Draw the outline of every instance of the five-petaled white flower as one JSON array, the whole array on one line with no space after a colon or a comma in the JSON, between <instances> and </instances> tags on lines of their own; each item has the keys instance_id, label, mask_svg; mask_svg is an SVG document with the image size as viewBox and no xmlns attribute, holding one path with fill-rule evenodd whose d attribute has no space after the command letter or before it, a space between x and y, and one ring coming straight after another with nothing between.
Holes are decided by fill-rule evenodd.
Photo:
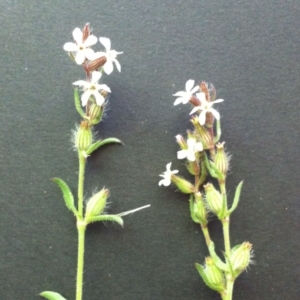
<instances>
[{"instance_id":1,"label":"five-petaled white flower","mask_svg":"<svg viewBox=\"0 0 300 300\"><path fill-rule=\"evenodd\" d=\"M83 34L80 28L75 28L72 34L75 41L75 43L71 42L68 42L64 44L63 49L66 51L74 53L75 57L75 60L78 65L80 65L84 62L86 58L90 60L92 59L94 52L90 47L91 46L97 43L97 37L93 35L89 35L85 41L83 41Z\"/></svg>"},{"instance_id":2,"label":"five-petaled white flower","mask_svg":"<svg viewBox=\"0 0 300 300\"><path fill-rule=\"evenodd\" d=\"M92 97L92 94L95 98L97 105L101 106L104 103L105 99L101 94L101 93L98 91L103 90L107 92L111 92L110 88L105 84L97 84L100 79L102 75L99 71L96 71L92 72L92 77L90 82L82 80L77 81L72 84L75 85L83 87L84 92L81 97L82 105L82 107L86 105L91 95Z\"/></svg>"},{"instance_id":3,"label":"five-petaled white flower","mask_svg":"<svg viewBox=\"0 0 300 300\"><path fill-rule=\"evenodd\" d=\"M168 186L171 184L171 177L172 175L177 173L180 171L176 170L173 170L172 172L171 168L171 164L172 164L171 162L166 165L166 171L158 176L163 177L163 179L159 181L158 185L161 186L161 185Z\"/></svg>"},{"instance_id":4,"label":"five-petaled white flower","mask_svg":"<svg viewBox=\"0 0 300 300\"><path fill-rule=\"evenodd\" d=\"M111 50L111 42L109 38L104 37L100 37L99 40L101 44L105 47L106 52L99 52L95 53L93 59L96 59L100 57L105 56L106 58L106 62L103 67L104 72L109 75L110 74L112 73L113 69L113 64L114 62L119 72L121 72L121 66L117 59L116 58L118 54L122 54L124 52L118 52L115 50Z\"/></svg>"},{"instance_id":5,"label":"five-petaled white flower","mask_svg":"<svg viewBox=\"0 0 300 300\"><path fill-rule=\"evenodd\" d=\"M199 86L197 85L194 87L193 88L195 81L193 80L188 80L185 85L185 87L186 91L180 91L172 95L177 97L179 97L175 100L174 105L177 105L181 103L184 104L188 103L193 94L199 90Z\"/></svg>"},{"instance_id":6,"label":"five-petaled white flower","mask_svg":"<svg viewBox=\"0 0 300 300\"><path fill-rule=\"evenodd\" d=\"M201 112L199 116L199 121L200 125L204 125L206 121L206 113L210 112L211 113L212 113L214 117L218 120L220 119L220 115L219 112L212 107L215 103L219 103L225 101L222 99L218 99L214 101L209 102L207 101L204 93L203 92L195 94L200 101L202 105L194 107L190 114L190 115L194 113L199 110L201 110Z\"/></svg>"},{"instance_id":7,"label":"five-petaled white flower","mask_svg":"<svg viewBox=\"0 0 300 300\"><path fill-rule=\"evenodd\" d=\"M186 158L190 161L194 162L196 158L194 153L203 151L203 146L201 142L197 142L196 139L192 138L188 138L187 141L187 143L188 149L184 149L177 152L177 157L178 159L182 159Z\"/></svg>"}]
</instances>

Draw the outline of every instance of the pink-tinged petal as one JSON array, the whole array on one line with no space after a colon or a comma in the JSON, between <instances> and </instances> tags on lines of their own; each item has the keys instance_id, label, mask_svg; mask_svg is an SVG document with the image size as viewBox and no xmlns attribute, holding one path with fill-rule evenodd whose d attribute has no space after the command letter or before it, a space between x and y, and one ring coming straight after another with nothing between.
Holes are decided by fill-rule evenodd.
<instances>
[{"instance_id":1,"label":"pink-tinged petal","mask_svg":"<svg viewBox=\"0 0 300 300\"><path fill-rule=\"evenodd\" d=\"M93 60L94 58L94 50L90 48L87 48L83 50L85 57L89 60Z\"/></svg>"},{"instance_id":2,"label":"pink-tinged petal","mask_svg":"<svg viewBox=\"0 0 300 300\"><path fill-rule=\"evenodd\" d=\"M219 120L220 119L220 115L218 111L214 109L211 109L210 111L213 115L215 118L215 119Z\"/></svg>"},{"instance_id":3,"label":"pink-tinged petal","mask_svg":"<svg viewBox=\"0 0 300 300\"><path fill-rule=\"evenodd\" d=\"M77 80L79 81L73 82L73 85L82 86L85 88L88 86L89 86L91 85L87 82L82 80Z\"/></svg>"},{"instance_id":4,"label":"pink-tinged petal","mask_svg":"<svg viewBox=\"0 0 300 300\"><path fill-rule=\"evenodd\" d=\"M194 85L195 81L193 80L188 80L186 83L185 87L187 92L190 92Z\"/></svg>"},{"instance_id":5,"label":"pink-tinged petal","mask_svg":"<svg viewBox=\"0 0 300 300\"><path fill-rule=\"evenodd\" d=\"M201 109L201 106L198 106L194 107L190 113L190 115L195 113L196 112Z\"/></svg>"},{"instance_id":6,"label":"pink-tinged petal","mask_svg":"<svg viewBox=\"0 0 300 300\"><path fill-rule=\"evenodd\" d=\"M111 47L111 42L109 38L104 37L100 37L99 39L100 43L104 46L107 52L110 51Z\"/></svg>"},{"instance_id":7,"label":"pink-tinged petal","mask_svg":"<svg viewBox=\"0 0 300 300\"><path fill-rule=\"evenodd\" d=\"M79 53L78 51L75 57L75 60L78 65L84 64L83 63L85 60L85 55L83 51L79 51Z\"/></svg>"},{"instance_id":8,"label":"pink-tinged petal","mask_svg":"<svg viewBox=\"0 0 300 300\"><path fill-rule=\"evenodd\" d=\"M119 72L121 72L121 66L119 62L117 62L119 61L115 59L113 60Z\"/></svg>"},{"instance_id":9,"label":"pink-tinged petal","mask_svg":"<svg viewBox=\"0 0 300 300\"><path fill-rule=\"evenodd\" d=\"M187 150L181 150L177 152L177 158L179 159L183 159L187 157Z\"/></svg>"},{"instance_id":10,"label":"pink-tinged petal","mask_svg":"<svg viewBox=\"0 0 300 300\"><path fill-rule=\"evenodd\" d=\"M101 72L95 71L93 72L92 73L92 80L90 80L94 83L97 83L100 79L102 75Z\"/></svg>"},{"instance_id":11,"label":"pink-tinged petal","mask_svg":"<svg viewBox=\"0 0 300 300\"><path fill-rule=\"evenodd\" d=\"M111 89L105 84L100 84L102 85L97 85L98 90L101 90L99 89L104 90L108 92L111 93Z\"/></svg>"},{"instance_id":12,"label":"pink-tinged petal","mask_svg":"<svg viewBox=\"0 0 300 300\"><path fill-rule=\"evenodd\" d=\"M89 47L96 44L97 42L97 37L93 35L92 35L88 36L88 38L84 41L84 45L85 47Z\"/></svg>"},{"instance_id":13,"label":"pink-tinged petal","mask_svg":"<svg viewBox=\"0 0 300 300\"><path fill-rule=\"evenodd\" d=\"M220 103L224 101L224 99L218 99L212 102L213 103Z\"/></svg>"},{"instance_id":14,"label":"pink-tinged petal","mask_svg":"<svg viewBox=\"0 0 300 300\"><path fill-rule=\"evenodd\" d=\"M72 52L78 51L79 49L77 44L70 42L68 42L64 44L63 48L65 51Z\"/></svg>"},{"instance_id":15,"label":"pink-tinged petal","mask_svg":"<svg viewBox=\"0 0 300 300\"><path fill-rule=\"evenodd\" d=\"M83 93L81 97L82 105L82 106L86 106L87 103L92 93L91 90L87 90L87 91Z\"/></svg>"},{"instance_id":16,"label":"pink-tinged petal","mask_svg":"<svg viewBox=\"0 0 300 300\"><path fill-rule=\"evenodd\" d=\"M72 34L75 41L78 45L82 44L82 36L83 38L82 31L79 29L81 28L76 28L74 29Z\"/></svg>"},{"instance_id":17,"label":"pink-tinged petal","mask_svg":"<svg viewBox=\"0 0 300 300\"><path fill-rule=\"evenodd\" d=\"M112 61L108 60L107 61L104 65L103 67L104 71L107 75L110 75L112 73L113 69L113 65Z\"/></svg>"},{"instance_id":18,"label":"pink-tinged petal","mask_svg":"<svg viewBox=\"0 0 300 300\"><path fill-rule=\"evenodd\" d=\"M93 94L96 100L97 105L102 106L105 100L103 96L98 92L94 92Z\"/></svg>"},{"instance_id":19,"label":"pink-tinged petal","mask_svg":"<svg viewBox=\"0 0 300 300\"><path fill-rule=\"evenodd\" d=\"M204 125L206 121L206 111L202 111L199 116L199 123L200 125Z\"/></svg>"}]
</instances>

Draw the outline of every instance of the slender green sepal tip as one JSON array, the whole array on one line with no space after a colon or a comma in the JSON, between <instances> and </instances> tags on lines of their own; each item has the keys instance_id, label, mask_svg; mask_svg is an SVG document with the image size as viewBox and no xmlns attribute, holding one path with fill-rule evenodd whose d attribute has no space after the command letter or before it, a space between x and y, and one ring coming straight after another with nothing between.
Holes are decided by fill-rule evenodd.
<instances>
[{"instance_id":1,"label":"slender green sepal tip","mask_svg":"<svg viewBox=\"0 0 300 300\"><path fill-rule=\"evenodd\" d=\"M220 139L221 135L221 124L220 119L218 120L216 120L216 135L214 139L214 143L216 144Z\"/></svg>"},{"instance_id":2,"label":"slender green sepal tip","mask_svg":"<svg viewBox=\"0 0 300 300\"><path fill-rule=\"evenodd\" d=\"M204 270L204 267L201 265L197 263L195 263L195 266L197 270L199 273L199 274L203 280L205 284L211 288L210 283L208 280Z\"/></svg>"},{"instance_id":3,"label":"slender green sepal tip","mask_svg":"<svg viewBox=\"0 0 300 300\"><path fill-rule=\"evenodd\" d=\"M86 154L89 155L96 150L102 146L111 143L116 143L123 144L121 140L111 137L113 138L108 138L101 140L98 141L94 143L87 149Z\"/></svg>"},{"instance_id":4,"label":"slender green sepal tip","mask_svg":"<svg viewBox=\"0 0 300 300\"><path fill-rule=\"evenodd\" d=\"M221 270L226 272L227 270L228 272L228 268L227 264L224 263L219 257L216 253L215 251L215 247L213 242L211 242L209 246L209 251L210 255L213 260L213 261L217 267Z\"/></svg>"},{"instance_id":5,"label":"slender green sepal tip","mask_svg":"<svg viewBox=\"0 0 300 300\"><path fill-rule=\"evenodd\" d=\"M79 94L78 88L77 90L75 87L74 92L74 97L75 105L76 109L83 119L84 118L86 117L86 116L83 110L82 110Z\"/></svg>"},{"instance_id":6,"label":"slender green sepal tip","mask_svg":"<svg viewBox=\"0 0 300 300\"><path fill-rule=\"evenodd\" d=\"M116 215L99 215L101 216L97 216L86 218L85 221L88 225L90 223L97 222L110 221L115 222L117 223L123 227L124 223L122 218L120 216Z\"/></svg>"},{"instance_id":7,"label":"slender green sepal tip","mask_svg":"<svg viewBox=\"0 0 300 300\"><path fill-rule=\"evenodd\" d=\"M78 215L78 213L74 205L74 198L72 193L69 187L68 186L62 179L58 178L52 178L52 181L56 183L60 188L63 194L63 197L66 205L68 209L72 211L75 215Z\"/></svg>"},{"instance_id":8,"label":"slender green sepal tip","mask_svg":"<svg viewBox=\"0 0 300 300\"><path fill-rule=\"evenodd\" d=\"M242 187L243 183L243 181L241 181L237 187L236 189L234 198L232 206L229 210L228 213L229 215L237 208L239 201Z\"/></svg>"},{"instance_id":9,"label":"slender green sepal tip","mask_svg":"<svg viewBox=\"0 0 300 300\"><path fill-rule=\"evenodd\" d=\"M41 296L49 300L68 300L62 296L58 293L50 291L45 291L41 293L40 292L40 296Z\"/></svg>"}]
</instances>

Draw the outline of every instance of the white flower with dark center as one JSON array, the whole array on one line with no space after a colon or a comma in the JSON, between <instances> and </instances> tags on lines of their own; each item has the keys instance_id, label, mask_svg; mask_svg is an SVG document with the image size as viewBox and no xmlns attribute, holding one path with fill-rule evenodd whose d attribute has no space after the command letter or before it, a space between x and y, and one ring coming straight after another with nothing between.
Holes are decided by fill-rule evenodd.
<instances>
[{"instance_id":1,"label":"white flower with dark center","mask_svg":"<svg viewBox=\"0 0 300 300\"><path fill-rule=\"evenodd\" d=\"M80 65L84 62L86 58L90 60L91 60L94 53L94 51L89 47L97 43L97 37L93 35L89 35L86 40L83 41L83 34L80 28L75 28L72 33L75 43L71 42L68 42L64 44L63 49L66 51L71 52L74 54L75 60L78 65Z\"/></svg>"},{"instance_id":2,"label":"white flower with dark center","mask_svg":"<svg viewBox=\"0 0 300 300\"><path fill-rule=\"evenodd\" d=\"M158 185L161 186L161 185L168 186L171 184L171 176L174 174L176 174L180 171L176 170L173 170L172 172L171 167L172 162L171 164L171 162L166 165L166 171L162 174L158 175L161 177L163 177L163 179L159 181Z\"/></svg>"},{"instance_id":3,"label":"white flower with dark center","mask_svg":"<svg viewBox=\"0 0 300 300\"><path fill-rule=\"evenodd\" d=\"M188 80L185 85L185 87L186 91L180 91L172 95L177 97L179 97L175 100L174 105L177 105L181 103L184 104L188 103L193 94L199 90L199 86L197 85L194 87L195 80Z\"/></svg>"},{"instance_id":4,"label":"white flower with dark center","mask_svg":"<svg viewBox=\"0 0 300 300\"><path fill-rule=\"evenodd\" d=\"M206 100L205 93L201 92L202 93L197 93L196 96L200 101L202 105L194 107L190 114L190 115L194 113L199 110L201 110L200 114L199 115L199 121L200 125L204 125L206 121L206 113L212 113L213 116L218 120L220 119L220 115L218 111L213 108L213 106L215 103L219 103L225 101L222 99L218 99L214 101L209 102Z\"/></svg>"},{"instance_id":5,"label":"white flower with dark center","mask_svg":"<svg viewBox=\"0 0 300 300\"><path fill-rule=\"evenodd\" d=\"M107 92L111 92L110 88L105 84L99 84L98 82L100 79L102 75L99 71L96 71L92 72L92 77L90 82L82 80L77 81L72 84L74 85L82 87L82 88L84 92L81 97L82 105L83 106L85 106L91 96L95 96L94 97L98 106L104 105L103 104L105 100L106 99L102 96L100 91L103 90Z\"/></svg>"},{"instance_id":6,"label":"white flower with dark center","mask_svg":"<svg viewBox=\"0 0 300 300\"><path fill-rule=\"evenodd\" d=\"M196 160L195 153L203 151L203 146L201 142L197 142L196 139L192 138L188 138L187 140L187 144L188 148L186 149L181 150L177 152L177 157L178 159L182 159L186 158L190 161L192 161L192 162Z\"/></svg>"},{"instance_id":7,"label":"white flower with dark center","mask_svg":"<svg viewBox=\"0 0 300 300\"><path fill-rule=\"evenodd\" d=\"M104 37L100 37L99 40L101 44L105 47L106 52L99 52L95 53L93 59L96 59L100 57L105 56L106 58L106 62L103 67L104 72L109 75L110 74L112 73L113 69L113 63L115 63L116 67L120 73L121 71L121 66L117 59L116 60L117 55L124 53L122 52L118 52L115 50L111 50L111 42L109 38Z\"/></svg>"}]
</instances>

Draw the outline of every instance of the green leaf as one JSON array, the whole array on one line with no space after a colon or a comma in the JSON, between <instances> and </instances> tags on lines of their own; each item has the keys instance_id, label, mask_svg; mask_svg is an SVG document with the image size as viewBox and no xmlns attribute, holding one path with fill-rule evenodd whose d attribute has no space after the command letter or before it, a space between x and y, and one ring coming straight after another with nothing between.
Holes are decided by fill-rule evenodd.
<instances>
[{"instance_id":1,"label":"green leaf","mask_svg":"<svg viewBox=\"0 0 300 300\"><path fill-rule=\"evenodd\" d=\"M50 291L45 291L41 293L40 292L40 296L41 296L49 300L68 300L62 296L58 293Z\"/></svg>"},{"instance_id":2,"label":"green leaf","mask_svg":"<svg viewBox=\"0 0 300 300\"><path fill-rule=\"evenodd\" d=\"M87 155L89 155L96 150L102 146L110 143L116 143L123 144L122 141L116 138L107 138L103 140L100 140L94 143L90 146L86 152Z\"/></svg>"},{"instance_id":3,"label":"green leaf","mask_svg":"<svg viewBox=\"0 0 300 300\"><path fill-rule=\"evenodd\" d=\"M72 193L69 187L68 186L62 179L58 178L52 178L52 182L53 180L60 188L63 194L63 197L66 205L68 209L72 211L76 216L78 213L74 205L74 198Z\"/></svg>"},{"instance_id":4,"label":"green leaf","mask_svg":"<svg viewBox=\"0 0 300 300\"><path fill-rule=\"evenodd\" d=\"M117 215L99 215L101 216L90 217L85 220L87 224L95 222L110 221L116 222L123 227L124 221L123 223L123 219L119 216Z\"/></svg>"},{"instance_id":5,"label":"green leaf","mask_svg":"<svg viewBox=\"0 0 300 300\"><path fill-rule=\"evenodd\" d=\"M74 88L74 97L75 105L76 109L83 119L84 117L85 119L86 115L83 110L82 108L80 99L78 89Z\"/></svg>"},{"instance_id":6,"label":"green leaf","mask_svg":"<svg viewBox=\"0 0 300 300\"><path fill-rule=\"evenodd\" d=\"M216 253L215 250L214 244L212 241L209 246L209 251L210 255L214 262L217 267L221 270L226 272L228 271L228 267L227 264L224 263L219 257Z\"/></svg>"},{"instance_id":7,"label":"green leaf","mask_svg":"<svg viewBox=\"0 0 300 300\"><path fill-rule=\"evenodd\" d=\"M232 206L229 210L228 213L229 215L237 208L239 201L240 196L243 183L243 181L241 181L237 187L236 189L234 198Z\"/></svg>"}]
</instances>

